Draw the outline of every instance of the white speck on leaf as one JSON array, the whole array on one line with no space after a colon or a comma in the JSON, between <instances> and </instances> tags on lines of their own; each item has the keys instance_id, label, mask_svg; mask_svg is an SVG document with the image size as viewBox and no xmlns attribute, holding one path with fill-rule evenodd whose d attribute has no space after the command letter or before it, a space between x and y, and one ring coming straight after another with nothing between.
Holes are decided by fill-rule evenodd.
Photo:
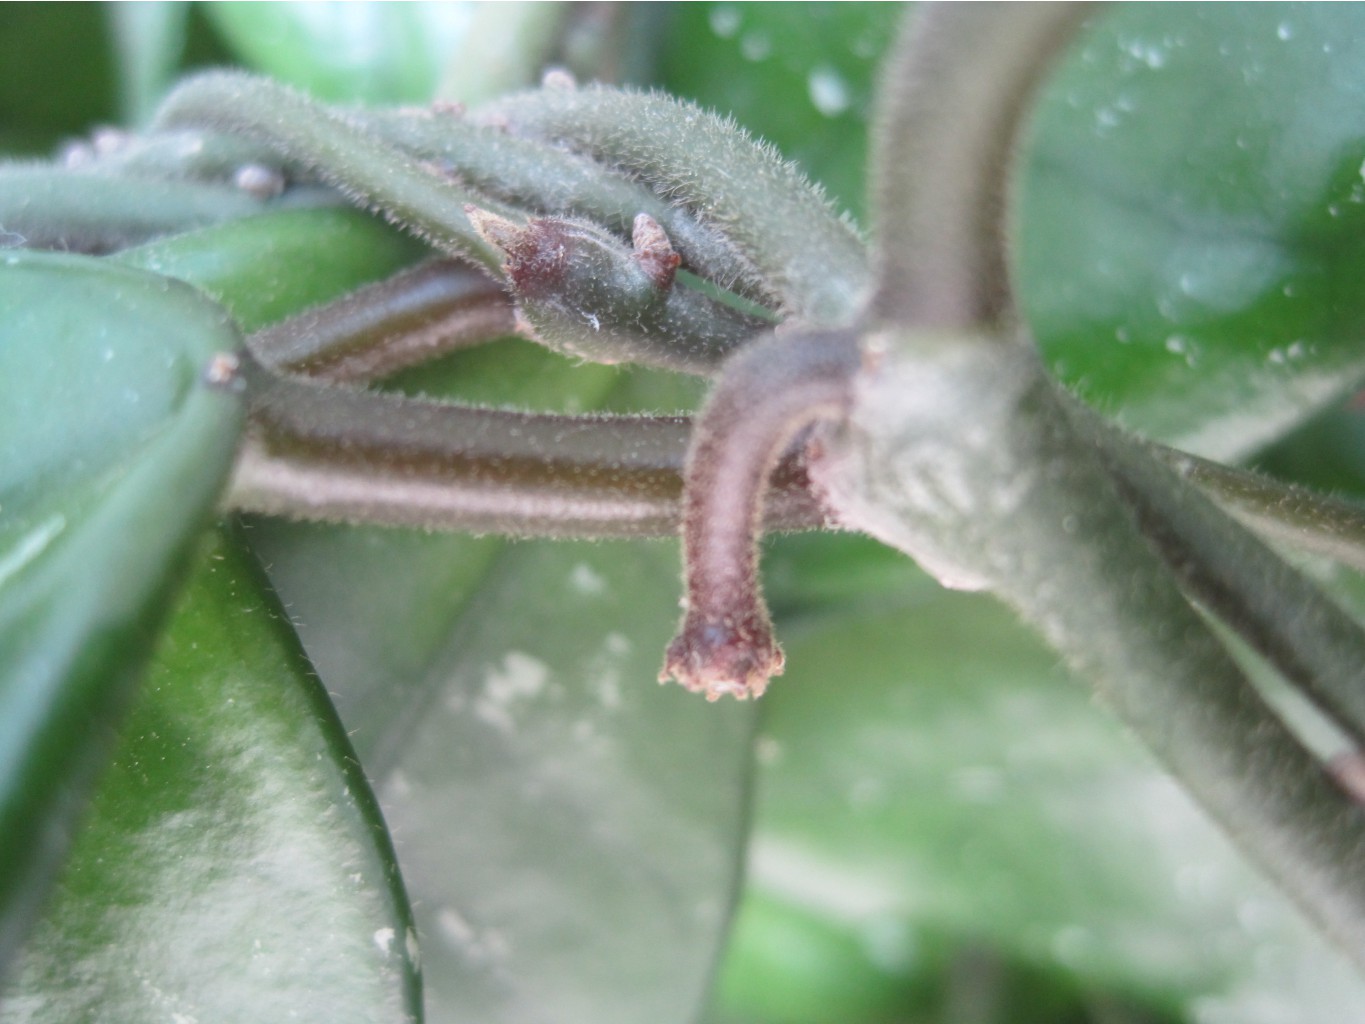
<instances>
[{"instance_id":1,"label":"white speck on leaf","mask_svg":"<svg viewBox=\"0 0 1365 1024\"><path fill-rule=\"evenodd\" d=\"M579 563L571 571L569 581L571 587L578 593L589 596L598 596L604 593L606 589L606 580L586 563Z\"/></svg>"},{"instance_id":2,"label":"white speck on leaf","mask_svg":"<svg viewBox=\"0 0 1365 1024\"><path fill-rule=\"evenodd\" d=\"M740 13L736 7L730 4L718 4L713 6L709 13L708 22L714 34L721 38L726 39L732 38L739 30L741 22Z\"/></svg>"},{"instance_id":3,"label":"white speck on leaf","mask_svg":"<svg viewBox=\"0 0 1365 1024\"><path fill-rule=\"evenodd\" d=\"M851 101L849 86L837 70L826 64L821 64L810 72L807 83L811 102L821 114L827 117L833 117L843 113L849 108Z\"/></svg>"},{"instance_id":4,"label":"white speck on leaf","mask_svg":"<svg viewBox=\"0 0 1365 1024\"><path fill-rule=\"evenodd\" d=\"M747 61L761 61L770 55L772 48L772 41L766 33L758 32L748 32L741 38L740 45L741 54Z\"/></svg>"},{"instance_id":5,"label":"white speck on leaf","mask_svg":"<svg viewBox=\"0 0 1365 1024\"><path fill-rule=\"evenodd\" d=\"M509 651L499 665L490 667L485 678L483 691L474 703L474 712L482 720L506 733L512 733L515 724L513 713L518 704L532 699L542 694L549 677L549 669L543 662L523 652Z\"/></svg>"},{"instance_id":6,"label":"white speck on leaf","mask_svg":"<svg viewBox=\"0 0 1365 1024\"><path fill-rule=\"evenodd\" d=\"M376 930L373 936L373 940L377 948L386 956L390 955L395 935L395 930L389 926Z\"/></svg>"}]
</instances>

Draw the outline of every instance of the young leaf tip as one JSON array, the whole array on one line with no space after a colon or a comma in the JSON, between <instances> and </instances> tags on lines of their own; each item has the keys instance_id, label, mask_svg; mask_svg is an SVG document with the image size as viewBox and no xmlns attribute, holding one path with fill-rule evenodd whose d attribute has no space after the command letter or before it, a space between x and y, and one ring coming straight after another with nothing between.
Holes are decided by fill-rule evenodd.
<instances>
[{"instance_id":1,"label":"young leaf tip","mask_svg":"<svg viewBox=\"0 0 1365 1024\"><path fill-rule=\"evenodd\" d=\"M702 693L709 702L726 695L741 700L763 696L770 678L782 674L785 660L767 622L759 616L714 620L689 613L676 637L667 648L664 666L659 677L660 684L674 679L691 692Z\"/></svg>"},{"instance_id":2,"label":"young leaf tip","mask_svg":"<svg viewBox=\"0 0 1365 1024\"><path fill-rule=\"evenodd\" d=\"M506 255L504 269L517 292L523 295L554 290L565 277L570 254L565 222L547 218L535 218L522 225L470 204L465 207L465 212L479 235Z\"/></svg>"}]
</instances>

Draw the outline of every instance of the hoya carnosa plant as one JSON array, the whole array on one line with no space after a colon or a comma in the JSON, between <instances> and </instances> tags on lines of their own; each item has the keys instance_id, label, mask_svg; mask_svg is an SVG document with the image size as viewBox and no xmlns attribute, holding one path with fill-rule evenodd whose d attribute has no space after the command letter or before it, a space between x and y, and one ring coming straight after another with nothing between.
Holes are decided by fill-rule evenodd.
<instances>
[{"instance_id":1,"label":"hoya carnosa plant","mask_svg":"<svg viewBox=\"0 0 1365 1024\"><path fill-rule=\"evenodd\" d=\"M1010 282L1010 170L1037 88L1090 9L1071 5L925 6L907 22L882 94L870 244L792 166L724 120L677 101L550 77L543 88L472 109L332 110L270 81L221 72L189 81L169 96L149 134L90 156L92 171L140 183L114 201L88 203L58 174L44 203L5 213L12 230L74 250L100 252L267 204L349 201L378 212L431 247L431 262L251 335L233 377L249 412L226 501L234 509L294 517L532 536L683 536L686 613L661 674L709 697L758 697L784 666L757 578L756 538L764 529L857 529L905 551L947 586L991 590L1016 609L1084 676L1238 842L1359 962L1365 963L1365 815L1349 767L1365 744L1365 632L1240 523L1357 563L1365 526L1353 510L1164 449L1118 431L1057 385L1044 370ZM647 364L715 379L698 417L571 416L466 407L367 390L363 385L403 366L511 331L583 360ZM1262 698L1230 654L1225 633L1241 637L1314 705L1342 739L1334 750L1311 748ZM137 217L140 198L159 216Z\"/></svg>"}]
</instances>

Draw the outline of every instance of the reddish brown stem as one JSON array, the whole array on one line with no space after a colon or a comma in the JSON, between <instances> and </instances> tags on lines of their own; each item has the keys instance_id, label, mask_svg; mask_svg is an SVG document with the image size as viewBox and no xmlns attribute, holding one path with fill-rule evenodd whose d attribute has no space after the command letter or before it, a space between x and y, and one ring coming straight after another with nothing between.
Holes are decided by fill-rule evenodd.
<instances>
[{"instance_id":1,"label":"reddish brown stem","mask_svg":"<svg viewBox=\"0 0 1365 1024\"><path fill-rule=\"evenodd\" d=\"M685 475L684 514L684 554L687 591L685 619L668 650L660 681L672 678L713 700L726 693L742 699L762 694L770 677L781 673L784 656L774 640L758 577L756 544L772 473L785 451L804 429L818 421L842 416L850 400L850 379L858 364L856 337L850 333L813 332L771 337L747 347L730 360L694 428Z\"/></svg>"},{"instance_id":2,"label":"reddish brown stem","mask_svg":"<svg viewBox=\"0 0 1365 1024\"><path fill-rule=\"evenodd\" d=\"M278 377L248 359L240 370L251 400L251 422L227 501L235 509L303 519L488 532L517 536L602 537L676 536L681 522L682 467L691 423L687 417L639 416L570 416L472 408ZM823 519L800 464L789 458L774 473L775 492L764 521L768 529L791 530L818 528Z\"/></svg>"},{"instance_id":3,"label":"reddish brown stem","mask_svg":"<svg viewBox=\"0 0 1365 1024\"><path fill-rule=\"evenodd\" d=\"M333 382L367 382L462 348L479 344L516 332L511 304L501 285L469 265L437 259L405 270L387 279L362 288L337 301L305 311L253 334L248 343L256 357L273 368Z\"/></svg>"}]
</instances>

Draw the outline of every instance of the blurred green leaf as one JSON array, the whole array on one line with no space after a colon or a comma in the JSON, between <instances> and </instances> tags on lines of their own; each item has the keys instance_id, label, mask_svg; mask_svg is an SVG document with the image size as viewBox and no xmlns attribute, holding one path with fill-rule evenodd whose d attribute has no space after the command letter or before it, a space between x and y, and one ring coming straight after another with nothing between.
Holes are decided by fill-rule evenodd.
<instances>
[{"instance_id":1,"label":"blurred green leaf","mask_svg":"<svg viewBox=\"0 0 1365 1024\"><path fill-rule=\"evenodd\" d=\"M118 55L117 67L120 84L120 103L123 122L130 127L145 124L150 118L160 98L171 83L185 50L190 4L185 0L161 0L155 3L130 3L111 5L105 8Z\"/></svg>"},{"instance_id":2,"label":"blurred green leaf","mask_svg":"<svg viewBox=\"0 0 1365 1024\"><path fill-rule=\"evenodd\" d=\"M309 91L319 99L335 102L398 103L426 102L432 95L445 62L465 38L476 13L472 4L429 2L394 4L375 2L335 3L225 3L208 5L204 10L243 64Z\"/></svg>"},{"instance_id":3,"label":"blurred green leaf","mask_svg":"<svg viewBox=\"0 0 1365 1024\"><path fill-rule=\"evenodd\" d=\"M706 1024L821 1024L825 1022L881 1022L885 1024L961 1024L965 1021L1001 1024L1173 1024L1183 1018L1130 995L1114 993L1061 976L1054 964L1015 959L978 939L890 916L873 921L833 918L821 908L758 890L748 892L733 932L729 955Z\"/></svg>"},{"instance_id":4,"label":"blurred green leaf","mask_svg":"<svg viewBox=\"0 0 1365 1024\"><path fill-rule=\"evenodd\" d=\"M1086 688L1058 672L1054 656L1014 622L1012 614L985 598L922 589L909 566L902 599L883 598L881 608L831 611L784 624L789 670L765 699L756 824L748 876L753 898L823 919L863 942L868 960L886 974L907 973L948 934L1055 972L1083 989L1131 993L1170 1013L1255 1024L1280 1020L1276 1006L1293 1005L1295 1021L1339 1021L1365 1013L1365 982L1240 857L1181 792L1090 698Z\"/></svg>"},{"instance_id":5,"label":"blurred green leaf","mask_svg":"<svg viewBox=\"0 0 1365 1024\"><path fill-rule=\"evenodd\" d=\"M892 3L802 3L707 2L674 5L667 47L661 55L661 82L669 91L724 113L732 113L743 127L778 147L785 156L797 162L866 225L864 190L869 115L880 61L891 41L905 6Z\"/></svg>"},{"instance_id":6,"label":"blurred green leaf","mask_svg":"<svg viewBox=\"0 0 1365 1024\"><path fill-rule=\"evenodd\" d=\"M69 836L149 653L192 546L211 511L229 468L241 419L241 406L227 390L207 388L202 379L210 358L236 349L240 340L222 310L188 288L158 277L82 257L13 252L0 259L0 619L0 962L18 942L69 842Z\"/></svg>"},{"instance_id":7,"label":"blurred green leaf","mask_svg":"<svg viewBox=\"0 0 1365 1024\"><path fill-rule=\"evenodd\" d=\"M751 707L706 705L677 688L658 689L651 681L676 614L673 545L576 545L539 542L517 545L503 555L422 681L390 695L387 713L358 724L357 742L395 829L423 933L431 1020L517 1023L538 1018L623 1024L691 1021L704 998L735 890L747 801Z\"/></svg>"},{"instance_id":8,"label":"blurred green leaf","mask_svg":"<svg viewBox=\"0 0 1365 1024\"><path fill-rule=\"evenodd\" d=\"M106 5L21 3L0 5L0 152L46 154L63 138L85 132L92 124L113 122L118 117L116 76L106 19Z\"/></svg>"},{"instance_id":9,"label":"blurred green leaf","mask_svg":"<svg viewBox=\"0 0 1365 1024\"><path fill-rule=\"evenodd\" d=\"M1365 381L1365 352L1358 343L1365 319L1357 281L1365 271L1365 183L1360 172L1365 156L1365 11L1352 5L1124 5L1102 13L1048 88L1023 197L1019 262L1028 314L1057 372L1090 399L1138 429L1213 457L1243 457Z\"/></svg>"},{"instance_id":10,"label":"blurred green leaf","mask_svg":"<svg viewBox=\"0 0 1365 1024\"><path fill-rule=\"evenodd\" d=\"M0 1020L32 1022L189 1020L414 1021L421 1018L415 934L385 825L338 719L258 569L229 536L219 535L208 547L160 647L50 909L26 947L0 1010Z\"/></svg>"}]
</instances>

